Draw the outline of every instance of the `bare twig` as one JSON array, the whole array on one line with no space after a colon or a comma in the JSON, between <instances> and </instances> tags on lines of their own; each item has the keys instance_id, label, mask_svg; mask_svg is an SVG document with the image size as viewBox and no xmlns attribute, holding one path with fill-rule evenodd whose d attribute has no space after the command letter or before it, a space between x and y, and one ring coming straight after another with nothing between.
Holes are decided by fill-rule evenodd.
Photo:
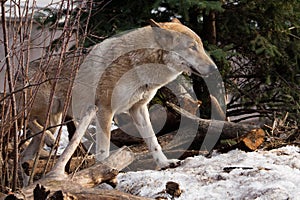
<instances>
[{"instance_id":1,"label":"bare twig","mask_svg":"<svg viewBox=\"0 0 300 200\"><path fill-rule=\"evenodd\" d=\"M59 78L62 68L63 61L64 55L67 50L67 45L69 41L72 34L72 29L73 31L72 27L71 30L69 29L70 17L69 11L70 5L70 1L68 0L66 9L67 11L65 20L64 24L63 33L63 42L62 44L60 57L59 61L55 78ZM46 127L47 127L50 120L51 109L53 105L54 99L54 95L57 85L57 81L55 81L52 88L50 96L51 97L49 103L46 120L44 127L43 133L41 139L43 142L45 135ZM43 146L43 143L40 143L39 150L36 156L32 171L32 173L30 176L29 182L32 182L34 174L34 169L36 168L38 159L39 159L40 153ZM63 4L61 4L60 10L62 10Z\"/></svg>"},{"instance_id":2,"label":"bare twig","mask_svg":"<svg viewBox=\"0 0 300 200\"><path fill-rule=\"evenodd\" d=\"M1 7L2 17L1 15L2 22L2 26L4 45L4 49L6 60L6 66L9 88L10 91L14 91L13 76L11 70L10 60L9 49L6 20L5 13L5 2L1 1ZM18 157L19 157L18 152L18 124L16 119L14 122L14 158L13 156L14 163L13 178L12 191L16 190L17 186L17 181ZM11 97L12 115L13 120L17 114L16 103L15 95L12 95Z\"/></svg>"}]
</instances>

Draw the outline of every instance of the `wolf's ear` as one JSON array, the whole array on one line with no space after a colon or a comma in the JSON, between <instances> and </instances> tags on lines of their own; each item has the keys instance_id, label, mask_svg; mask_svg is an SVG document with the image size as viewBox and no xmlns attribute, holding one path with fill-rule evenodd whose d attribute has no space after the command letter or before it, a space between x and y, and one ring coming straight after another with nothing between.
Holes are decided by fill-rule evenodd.
<instances>
[{"instance_id":1,"label":"wolf's ear","mask_svg":"<svg viewBox=\"0 0 300 200\"><path fill-rule=\"evenodd\" d=\"M173 47L174 42L177 37L175 31L170 30L162 25L156 22L153 19L149 19L151 20L149 21L152 28L154 34L154 38L156 42L158 45L159 46L165 49L167 49Z\"/></svg>"},{"instance_id":2,"label":"wolf's ear","mask_svg":"<svg viewBox=\"0 0 300 200\"><path fill-rule=\"evenodd\" d=\"M173 23L177 23L182 24L179 19L175 18L173 18L172 21Z\"/></svg>"},{"instance_id":3,"label":"wolf's ear","mask_svg":"<svg viewBox=\"0 0 300 200\"><path fill-rule=\"evenodd\" d=\"M155 22L152 18L151 20L150 18L149 23L151 26L152 27L156 27L160 28L162 27L158 24L160 23Z\"/></svg>"}]
</instances>

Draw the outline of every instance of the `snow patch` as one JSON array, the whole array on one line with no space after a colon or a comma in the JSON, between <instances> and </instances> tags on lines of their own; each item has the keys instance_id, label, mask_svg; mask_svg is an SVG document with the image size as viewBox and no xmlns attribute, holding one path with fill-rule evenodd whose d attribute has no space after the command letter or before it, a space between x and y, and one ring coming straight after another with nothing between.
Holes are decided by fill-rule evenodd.
<instances>
[{"instance_id":1,"label":"snow patch","mask_svg":"<svg viewBox=\"0 0 300 200\"><path fill-rule=\"evenodd\" d=\"M117 189L126 192L136 195L153 198L161 196L167 196L171 200L171 196L164 193L166 182L173 181L178 183L182 191L181 196L174 199L183 200L219 199L300 199L300 147L288 146L269 151L245 152L238 150L234 150L224 154L214 153L211 158L206 158L202 156L196 156L192 158L187 158L180 167L175 168L162 171L154 171L150 170L122 173L118 174L118 182Z\"/></svg>"}]
</instances>

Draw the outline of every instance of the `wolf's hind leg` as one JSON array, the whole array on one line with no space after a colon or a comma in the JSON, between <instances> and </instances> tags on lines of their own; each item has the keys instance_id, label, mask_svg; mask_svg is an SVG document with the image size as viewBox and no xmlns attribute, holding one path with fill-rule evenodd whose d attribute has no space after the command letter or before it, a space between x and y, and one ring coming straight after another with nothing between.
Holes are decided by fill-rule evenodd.
<instances>
[{"instance_id":1,"label":"wolf's hind leg","mask_svg":"<svg viewBox=\"0 0 300 200\"><path fill-rule=\"evenodd\" d=\"M109 109L101 108L101 106L99 110L97 113L97 125L96 144L96 159L99 161L101 161L108 157L109 155L110 150L111 126L113 114L112 113Z\"/></svg>"},{"instance_id":2,"label":"wolf's hind leg","mask_svg":"<svg viewBox=\"0 0 300 200\"><path fill-rule=\"evenodd\" d=\"M43 127L36 121L38 120L33 120L28 123L28 125L29 129L34 133L32 134L36 134L31 140L29 144L25 150L21 153L20 159L20 163L22 167L23 186L27 186L28 184L29 178L29 174L27 174L23 171L23 167L22 165L27 162L34 159L39 149L41 141L44 145L45 142L48 146L53 146L55 142L55 139L51 131L47 130L46 129L45 134L44 141L42 141L42 134L40 132L44 131L43 130ZM38 134L36 133L40 133L41 134Z\"/></svg>"},{"instance_id":3,"label":"wolf's hind leg","mask_svg":"<svg viewBox=\"0 0 300 200\"><path fill-rule=\"evenodd\" d=\"M48 144L46 145L52 147L53 146L55 142L55 139L52 132L48 130L45 131L45 134L44 141L41 141L43 128L37 121L38 120L34 120L30 122L29 123L28 125L29 129L34 133L32 134L37 134L37 135L34 136L31 141L27 148L22 152L21 157L21 162L23 162L34 158L36 154L39 149L40 142ZM39 134L36 133L41 133Z\"/></svg>"}]
</instances>

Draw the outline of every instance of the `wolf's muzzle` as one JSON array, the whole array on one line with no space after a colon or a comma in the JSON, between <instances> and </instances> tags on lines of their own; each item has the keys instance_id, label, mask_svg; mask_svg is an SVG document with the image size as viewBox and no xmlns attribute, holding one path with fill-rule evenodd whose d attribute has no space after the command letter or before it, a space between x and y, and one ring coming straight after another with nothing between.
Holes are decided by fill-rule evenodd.
<instances>
[{"instance_id":1,"label":"wolf's muzzle","mask_svg":"<svg viewBox=\"0 0 300 200\"><path fill-rule=\"evenodd\" d=\"M205 70L205 74L204 72L199 72L199 70L193 66L189 67L191 68L191 73L197 76L203 77L204 76L209 76L209 75L214 73L214 72L218 71L218 69L216 65L214 64L207 66Z\"/></svg>"}]
</instances>

